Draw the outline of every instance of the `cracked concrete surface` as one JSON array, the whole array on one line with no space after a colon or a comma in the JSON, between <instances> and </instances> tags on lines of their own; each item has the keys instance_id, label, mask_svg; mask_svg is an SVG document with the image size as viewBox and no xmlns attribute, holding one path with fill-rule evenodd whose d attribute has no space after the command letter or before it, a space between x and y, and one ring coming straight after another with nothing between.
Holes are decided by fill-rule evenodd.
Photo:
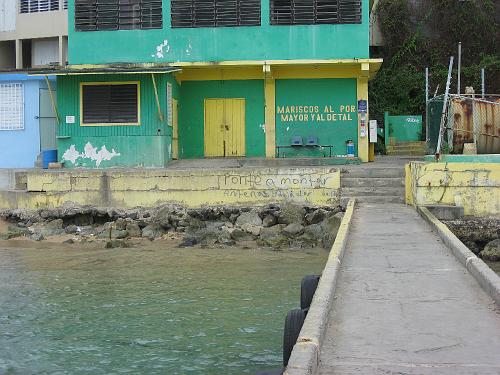
<instances>
[{"instance_id":1,"label":"cracked concrete surface","mask_svg":"<svg viewBox=\"0 0 500 375\"><path fill-rule=\"evenodd\" d=\"M472 277L413 208L402 205L386 205L364 204L356 209L348 243L337 286L335 299L320 356L320 374L500 374L500 310Z\"/></svg>"}]
</instances>

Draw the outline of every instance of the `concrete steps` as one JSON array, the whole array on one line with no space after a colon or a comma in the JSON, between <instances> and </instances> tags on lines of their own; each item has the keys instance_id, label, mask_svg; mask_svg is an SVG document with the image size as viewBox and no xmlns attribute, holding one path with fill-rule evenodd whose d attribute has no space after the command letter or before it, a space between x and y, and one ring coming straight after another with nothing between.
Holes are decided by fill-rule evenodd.
<instances>
[{"instance_id":1,"label":"concrete steps","mask_svg":"<svg viewBox=\"0 0 500 375\"><path fill-rule=\"evenodd\" d=\"M343 172L341 176L341 196L343 202L351 198L356 198L359 202L366 203L404 203L405 192L404 181L404 167L369 167L352 168Z\"/></svg>"},{"instance_id":2,"label":"concrete steps","mask_svg":"<svg viewBox=\"0 0 500 375\"><path fill-rule=\"evenodd\" d=\"M421 156L426 155L427 149L426 142L407 142L403 143L400 143L392 145L388 145L386 148L386 153L389 155L404 156L402 155L417 156Z\"/></svg>"}]
</instances>

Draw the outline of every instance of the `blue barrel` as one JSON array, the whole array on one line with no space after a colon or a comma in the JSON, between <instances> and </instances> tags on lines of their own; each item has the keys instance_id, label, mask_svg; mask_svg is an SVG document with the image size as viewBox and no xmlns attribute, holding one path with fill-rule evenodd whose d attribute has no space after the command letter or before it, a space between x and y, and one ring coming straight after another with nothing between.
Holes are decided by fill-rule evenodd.
<instances>
[{"instance_id":1,"label":"blue barrel","mask_svg":"<svg viewBox=\"0 0 500 375\"><path fill-rule=\"evenodd\" d=\"M48 167L49 163L56 162L57 162L57 150L42 150L42 168L44 169L48 169Z\"/></svg>"},{"instance_id":2,"label":"blue barrel","mask_svg":"<svg viewBox=\"0 0 500 375\"><path fill-rule=\"evenodd\" d=\"M352 140L348 140L346 143L347 149L347 156L350 157L354 157L355 153L355 145L353 141Z\"/></svg>"}]
</instances>

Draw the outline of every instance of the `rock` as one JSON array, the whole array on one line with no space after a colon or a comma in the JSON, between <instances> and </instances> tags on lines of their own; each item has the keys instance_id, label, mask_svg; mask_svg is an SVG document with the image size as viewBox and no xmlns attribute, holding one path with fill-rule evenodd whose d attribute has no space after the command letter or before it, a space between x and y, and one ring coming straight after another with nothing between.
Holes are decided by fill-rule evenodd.
<instances>
[{"instance_id":1,"label":"rock","mask_svg":"<svg viewBox=\"0 0 500 375\"><path fill-rule=\"evenodd\" d=\"M286 226L281 224L279 224L274 226L266 228L262 228L257 243L261 246L265 246L277 248L289 246L289 238L282 233L282 229Z\"/></svg>"},{"instance_id":2,"label":"rock","mask_svg":"<svg viewBox=\"0 0 500 375\"><path fill-rule=\"evenodd\" d=\"M44 240L44 235L43 237L42 233L36 232L34 233L30 236L30 238L31 240L38 241Z\"/></svg>"},{"instance_id":3,"label":"rock","mask_svg":"<svg viewBox=\"0 0 500 375\"><path fill-rule=\"evenodd\" d=\"M276 224L277 222L277 217L271 214L267 214L262 221L264 227L270 227Z\"/></svg>"},{"instance_id":4,"label":"rock","mask_svg":"<svg viewBox=\"0 0 500 375\"><path fill-rule=\"evenodd\" d=\"M120 218L114 222L114 223L113 227L117 230L121 231L126 230L127 223L128 223L126 219Z\"/></svg>"},{"instance_id":5,"label":"rock","mask_svg":"<svg viewBox=\"0 0 500 375\"><path fill-rule=\"evenodd\" d=\"M322 243L325 248L331 248L335 239L342 220L344 213L340 212L324 220L321 224L322 230L323 232Z\"/></svg>"},{"instance_id":6,"label":"rock","mask_svg":"<svg viewBox=\"0 0 500 375\"><path fill-rule=\"evenodd\" d=\"M500 261L500 238L494 240L489 242L480 253L482 259L489 261Z\"/></svg>"},{"instance_id":7,"label":"rock","mask_svg":"<svg viewBox=\"0 0 500 375\"><path fill-rule=\"evenodd\" d=\"M149 238L147 239L153 240L156 238L161 237L165 232L164 228L159 224L155 223L152 223L143 228L141 233L142 237Z\"/></svg>"},{"instance_id":8,"label":"rock","mask_svg":"<svg viewBox=\"0 0 500 375\"><path fill-rule=\"evenodd\" d=\"M71 238L69 239L68 239L62 242L65 244L74 244L75 241Z\"/></svg>"},{"instance_id":9,"label":"rock","mask_svg":"<svg viewBox=\"0 0 500 375\"><path fill-rule=\"evenodd\" d=\"M171 228L170 221L170 216L172 212L172 207L168 206L163 206L154 214L152 218L152 222L157 224L164 228L164 229L168 229Z\"/></svg>"},{"instance_id":10,"label":"rock","mask_svg":"<svg viewBox=\"0 0 500 375\"><path fill-rule=\"evenodd\" d=\"M238 241L250 241L255 239L255 237L251 234L239 228L234 228L231 233L230 236L233 240Z\"/></svg>"},{"instance_id":11,"label":"rock","mask_svg":"<svg viewBox=\"0 0 500 375\"><path fill-rule=\"evenodd\" d=\"M259 236L262 228L263 227L255 225L246 223L246 224L241 225L241 229L248 233L252 234L254 236Z\"/></svg>"},{"instance_id":12,"label":"rock","mask_svg":"<svg viewBox=\"0 0 500 375\"><path fill-rule=\"evenodd\" d=\"M126 225L126 232L127 232L129 237L141 237L142 233L140 228L138 224L134 222L128 222Z\"/></svg>"},{"instance_id":13,"label":"rock","mask_svg":"<svg viewBox=\"0 0 500 375\"><path fill-rule=\"evenodd\" d=\"M64 229L66 234L73 234L78 232L78 226L74 225L69 225L65 228Z\"/></svg>"},{"instance_id":14,"label":"rock","mask_svg":"<svg viewBox=\"0 0 500 375\"><path fill-rule=\"evenodd\" d=\"M218 221L209 221L205 223L206 227L206 228L215 229L219 229L225 226L226 222Z\"/></svg>"},{"instance_id":15,"label":"rock","mask_svg":"<svg viewBox=\"0 0 500 375\"><path fill-rule=\"evenodd\" d=\"M49 222L43 223L38 223L34 225L31 229L33 232L42 234L45 238L50 236L63 234L65 232L63 228L63 220L61 219L56 219Z\"/></svg>"},{"instance_id":16,"label":"rock","mask_svg":"<svg viewBox=\"0 0 500 375\"><path fill-rule=\"evenodd\" d=\"M302 223L304 219L305 211L304 207L302 206L290 203L282 205L281 210L278 217L278 223L283 224Z\"/></svg>"},{"instance_id":17,"label":"rock","mask_svg":"<svg viewBox=\"0 0 500 375\"><path fill-rule=\"evenodd\" d=\"M131 244L126 241L118 239L114 239L106 242L105 248L130 248L131 246Z\"/></svg>"},{"instance_id":18,"label":"rock","mask_svg":"<svg viewBox=\"0 0 500 375\"><path fill-rule=\"evenodd\" d=\"M23 228L12 227L8 227L8 229L5 233L0 233L0 240L7 240L29 234L29 231Z\"/></svg>"},{"instance_id":19,"label":"rock","mask_svg":"<svg viewBox=\"0 0 500 375\"><path fill-rule=\"evenodd\" d=\"M178 247L183 248L187 247L191 247L197 244L197 243L196 239L192 238L185 240L178 245Z\"/></svg>"},{"instance_id":20,"label":"rock","mask_svg":"<svg viewBox=\"0 0 500 375\"><path fill-rule=\"evenodd\" d=\"M454 234L467 246L471 249L471 251L477 252L477 250L484 248L485 244L496 239L500 238L500 217L464 217L464 218L452 220L442 220Z\"/></svg>"},{"instance_id":21,"label":"rock","mask_svg":"<svg viewBox=\"0 0 500 375\"><path fill-rule=\"evenodd\" d=\"M324 210L320 208L320 209L315 210L305 215L305 221L309 224L316 224L322 222L325 218L327 214L328 213Z\"/></svg>"},{"instance_id":22,"label":"rock","mask_svg":"<svg viewBox=\"0 0 500 375\"><path fill-rule=\"evenodd\" d=\"M315 247L322 243L322 239L324 235L323 228L321 224L312 224L304 228L303 234L296 240L302 245L299 247L311 247L309 248Z\"/></svg>"},{"instance_id":23,"label":"rock","mask_svg":"<svg viewBox=\"0 0 500 375\"><path fill-rule=\"evenodd\" d=\"M236 225L240 226L240 227L245 224L250 224L256 226L262 226L262 220L259 215L257 211L251 210L253 211L245 212L241 213L236 220Z\"/></svg>"},{"instance_id":24,"label":"rock","mask_svg":"<svg viewBox=\"0 0 500 375\"><path fill-rule=\"evenodd\" d=\"M304 226L298 223L292 223L283 228L282 232L286 235L291 236L297 236L303 233L304 231Z\"/></svg>"},{"instance_id":25,"label":"rock","mask_svg":"<svg viewBox=\"0 0 500 375\"><path fill-rule=\"evenodd\" d=\"M215 227L206 227L200 229L193 233L187 233L184 239L187 240L194 240L198 243L204 246L212 246L220 240L221 236L229 237L229 235L223 234L222 231Z\"/></svg>"},{"instance_id":26,"label":"rock","mask_svg":"<svg viewBox=\"0 0 500 375\"><path fill-rule=\"evenodd\" d=\"M115 230L111 232L112 238L119 239L123 239L127 237L128 236L128 232L125 230Z\"/></svg>"}]
</instances>

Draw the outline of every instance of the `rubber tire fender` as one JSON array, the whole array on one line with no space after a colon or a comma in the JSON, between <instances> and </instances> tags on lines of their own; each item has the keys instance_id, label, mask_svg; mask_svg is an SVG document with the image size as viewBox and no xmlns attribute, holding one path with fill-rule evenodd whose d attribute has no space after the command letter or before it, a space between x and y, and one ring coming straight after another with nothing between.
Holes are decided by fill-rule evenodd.
<instances>
[{"instance_id":1,"label":"rubber tire fender","mask_svg":"<svg viewBox=\"0 0 500 375\"><path fill-rule=\"evenodd\" d=\"M305 319L305 312L301 309L291 309L287 314L285 320L284 332L283 337L283 366L286 367L290 358L293 348L296 343L298 338Z\"/></svg>"},{"instance_id":2,"label":"rubber tire fender","mask_svg":"<svg viewBox=\"0 0 500 375\"><path fill-rule=\"evenodd\" d=\"M302 279L301 284L300 303L301 309L305 310L309 309L312 302L313 297L318 285L320 279L320 275L307 275Z\"/></svg>"}]
</instances>

